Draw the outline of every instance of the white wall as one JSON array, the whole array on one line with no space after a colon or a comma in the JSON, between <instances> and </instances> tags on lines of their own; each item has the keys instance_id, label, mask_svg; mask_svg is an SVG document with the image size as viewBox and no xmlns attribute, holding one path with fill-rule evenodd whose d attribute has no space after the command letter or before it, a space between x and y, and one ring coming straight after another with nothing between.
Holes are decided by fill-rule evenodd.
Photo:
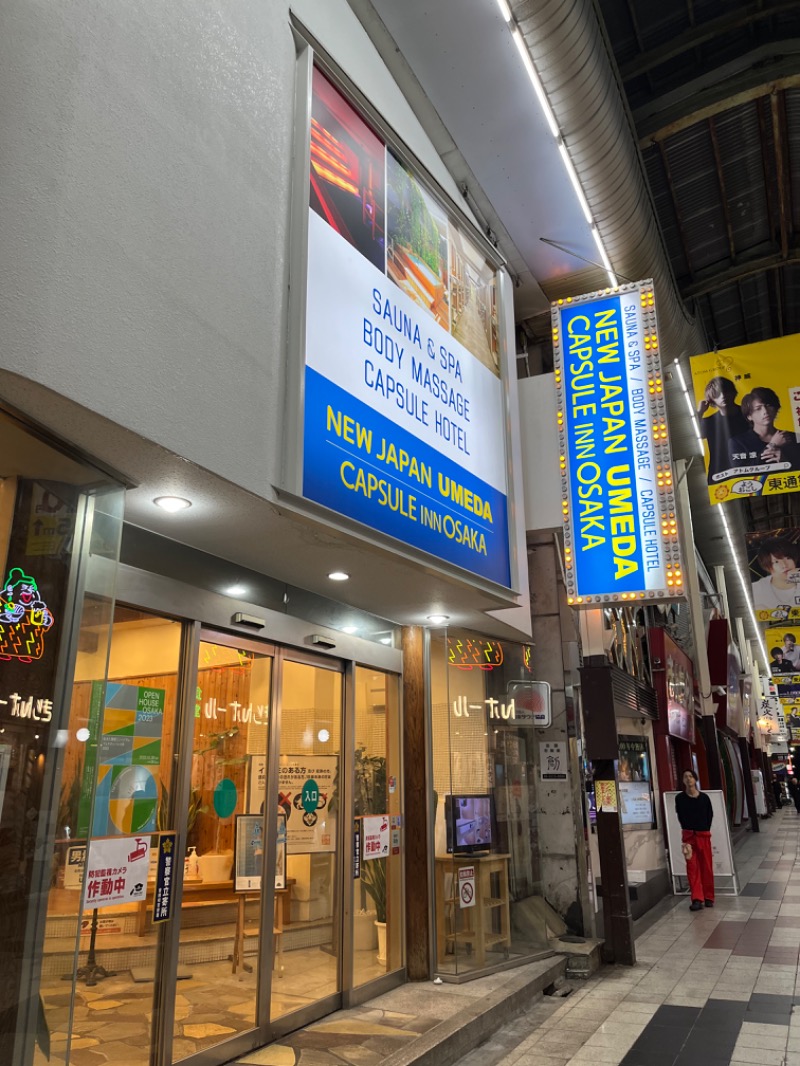
<instances>
[{"instance_id":1,"label":"white wall","mask_svg":"<svg viewBox=\"0 0 800 1066\"><path fill-rule=\"evenodd\" d=\"M559 461L559 445L556 413L557 409L554 375L550 373L520 380L518 384L526 531L562 528L562 494Z\"/></svg>"},{"instance_id":2,"label":"white wall","mask_svg":"<svg viewBox=\"0 0 800 1066\"><path fill-rule=\"evenodd\" d=\"M295 51L285 0L169 0L71 0L63 5L7 0L0 9L0 140L3 162L0 189L0 373L5 368L45 385L199 465L268 498L278 477L282 437L288 235ZM344 0L297 0L296 13L458 201L457 188Z\"/></svg>"}]
</instances>

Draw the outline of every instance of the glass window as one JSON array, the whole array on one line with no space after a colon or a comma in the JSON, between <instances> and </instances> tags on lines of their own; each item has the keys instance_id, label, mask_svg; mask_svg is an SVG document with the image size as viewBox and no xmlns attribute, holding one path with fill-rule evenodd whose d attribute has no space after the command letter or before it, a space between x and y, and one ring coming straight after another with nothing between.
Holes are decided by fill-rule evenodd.
<instances>
[{"instance_id":1,"label":"glass window","mask_svg":"<svg viewBox=\"0 0 800 1066\"><path fill-rule=\"evenodd\" d=\"M355 828L360 845L353 885L353 945L354 987L363 984L404 965L404 932L402 898L400 721L397 678L369 668L356 668L354 780L353 785Z\"/></svg>"},{"instance_id":2,"label":"glass window","mask_svg":"<svg viewBox=\"0 0 800 1066\"><path fill-rule=\"evenodd\" d=\"M548 948L544 920L534 901L541 895L537 813L539 760L534 714L541 709L541 693L533 678L530 647L452 630L433 634L431 641L432 741L435 832L436 965L439 973L460 976L484 970L512 958L525 958ZM566 753L557 748L549 756L566 764ZM541 770L558 774L567 768L555 766Z\"/></svg>"}]
</instances>

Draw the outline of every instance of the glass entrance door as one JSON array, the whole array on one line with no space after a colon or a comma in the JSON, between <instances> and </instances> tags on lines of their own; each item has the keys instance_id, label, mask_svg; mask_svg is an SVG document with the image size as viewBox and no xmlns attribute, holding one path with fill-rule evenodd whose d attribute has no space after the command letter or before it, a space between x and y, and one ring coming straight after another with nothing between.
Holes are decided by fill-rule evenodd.
<instances>
[{"instance_id":1,"label":"glass entrance door","mask_svg":"<svg viewBox=\"0 0 800 1066\"><path fill-rule=\"evenodd\" d=\"M196 688L185 710L192 718L183 732L186 737L184 771L190 777L185 810L176 813L179 832L185 827L182 904L174 920L180 925L174 1000L172 1062L176 1062L256 1028L259 1023L259 958L272 955L262 952L262 942L276 940L271 912L272 892L264 892L268 742L273 703L273 656L271 647L203 634L199 643Z\"/></svg>"},{"instance_id":2,"label":"glass entrance door","mask_svg":"<svg viewBox=\"0 0 800 1066\"><path fill-rule=\"evenodd\" d=\"M341 768L342 739L343 674L340 665L291 658L287 655L281 662L280 735L277 793L279 838L285 838L286 886L282 893L281 977L272 983L271 1016L274 1021L297 1011L305 1011L342 992L341 953L342 874L340 858L340 819L345 806Z\"/></svg>"}]
</instances>

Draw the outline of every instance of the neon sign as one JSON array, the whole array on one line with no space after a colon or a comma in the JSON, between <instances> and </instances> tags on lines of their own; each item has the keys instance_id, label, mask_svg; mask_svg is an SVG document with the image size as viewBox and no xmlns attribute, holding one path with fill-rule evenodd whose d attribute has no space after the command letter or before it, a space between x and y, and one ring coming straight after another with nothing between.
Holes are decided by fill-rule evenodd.
<instances>
[{"instance_id":1,"label":"neon sign","mask_svg":"<svg viewBox=\"0 0 800 1066\"><path fill-rule=\"evenodd\" d=\"M0 660L16 659L25 663L41 658L44 652L44 635L53 626L55 619L40 595L36 580L18 567L11 568L0 593Z\"/></svg>"},{"instance_id":2,"label":"neon sign","mask_svg":"<svg viewBox=\"0 0 800 1066\"><path fill-rule=\"evenodd\" d=\"M459 669L466 670L478 669L484 671L490 671L504 662L504 650L502 644L498 641L467 638L448 638L448 664Z\"/></svg>"}]
</instances>

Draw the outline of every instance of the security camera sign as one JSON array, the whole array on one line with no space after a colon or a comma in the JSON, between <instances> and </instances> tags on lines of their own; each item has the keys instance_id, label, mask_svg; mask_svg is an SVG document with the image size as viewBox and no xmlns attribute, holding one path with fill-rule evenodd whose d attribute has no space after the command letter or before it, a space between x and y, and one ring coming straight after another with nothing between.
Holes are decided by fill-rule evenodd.
<instances>
[{"instance_id":1,"label":"security camera sign","mask_svg":"<svg viewBox=\"0 0 800 1066\"><path fill-rule=\"evenodd\" d=\"M84 909L95 909L142 901L146 896L150 849L150 834L136 836L106 839L94 839L90 841L88 851Z\"/></svg>"}]
</instances>

